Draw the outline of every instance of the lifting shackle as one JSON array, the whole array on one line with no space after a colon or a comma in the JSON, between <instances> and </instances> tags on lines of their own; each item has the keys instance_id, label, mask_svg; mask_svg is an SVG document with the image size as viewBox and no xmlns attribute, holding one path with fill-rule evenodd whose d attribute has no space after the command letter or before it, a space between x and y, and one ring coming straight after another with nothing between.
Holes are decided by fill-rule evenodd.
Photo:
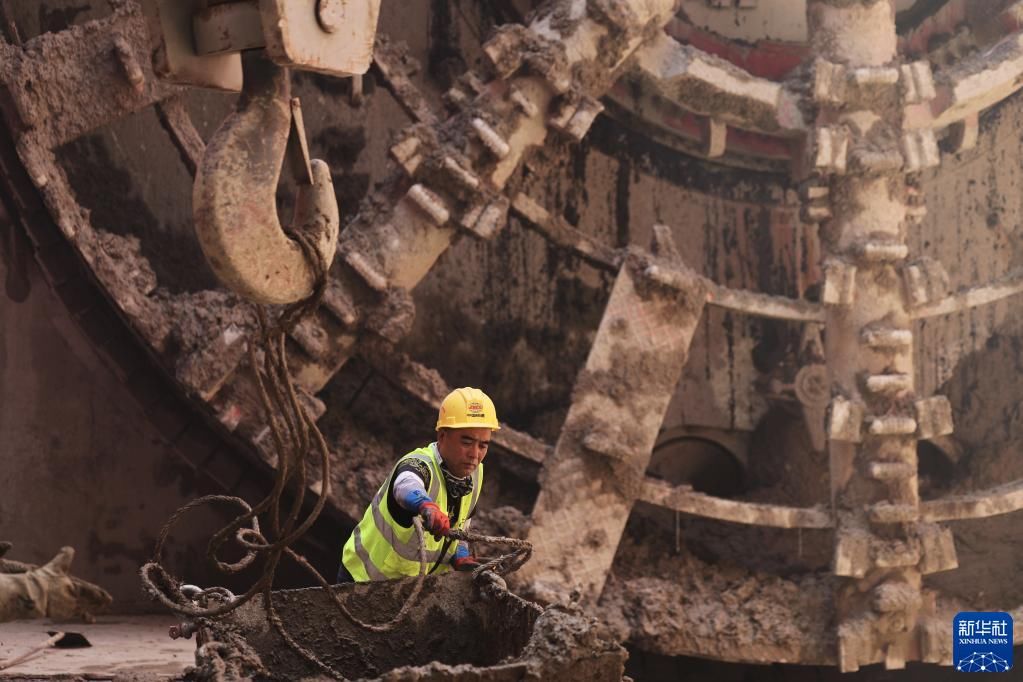
<instances>
[{"instance_id":1,"label":"lifting shackle","mask_svg":"<svg viewBox=\"0 0 1023 682\"><path fill-rule=\"evenodd\" d=\"M202 249L218 280L243 297L264 304L288 304L311 295L316 275L299 243L286 234L277 214L276 193L292 127L289 71L273 63L263 50L252 50L243 54L243 89L235 111L224 122L209 141L193 185L193 205L195 229ZM289 232L302 234L313 246L328 269L335 254L339 229L339 213L328 164L315 158L300 172L295 172L298 188L293 219ZM303 138L299 123L297 137Z\"/></svg>"}]
</instances>

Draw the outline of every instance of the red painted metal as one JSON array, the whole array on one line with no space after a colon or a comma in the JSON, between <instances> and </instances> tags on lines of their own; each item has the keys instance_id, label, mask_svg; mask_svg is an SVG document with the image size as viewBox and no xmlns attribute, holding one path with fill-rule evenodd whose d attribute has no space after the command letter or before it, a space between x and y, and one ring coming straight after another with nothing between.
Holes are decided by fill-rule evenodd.
<instances>
[{"instance_id":1,"label":"red painted metal","mask_svg":"<svg viewBox=\"0 0 1023 682\"><path fill-rule=\"evenodd\" d=\"M807 45L775 41L760 41L751 45L730 40L714 33L697 27L676 17L664 28L667 34L678 41L724 59L744 69L755 76L776 80L781 80L804 61L809 53Z\"/></svg>"}]
</instances>

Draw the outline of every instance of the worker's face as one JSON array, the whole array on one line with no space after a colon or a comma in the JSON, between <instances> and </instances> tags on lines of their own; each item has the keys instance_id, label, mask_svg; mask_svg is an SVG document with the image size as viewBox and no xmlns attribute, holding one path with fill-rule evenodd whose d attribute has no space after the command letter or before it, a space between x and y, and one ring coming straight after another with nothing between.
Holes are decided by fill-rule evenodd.
<instances>
[{"instance_id":1,"label":"worker's face","mask_svg":"<svg viewBox=\"0 0 1023 682\"><path fill-rule=\"evenodd\" d=\"M449 471L460 479L472 474L485 457L489 447L491 436L491 430L487 428L463 428L459 429L442 429L438 431L437 440L437 447Z\"/></svg>"}]
</instances>

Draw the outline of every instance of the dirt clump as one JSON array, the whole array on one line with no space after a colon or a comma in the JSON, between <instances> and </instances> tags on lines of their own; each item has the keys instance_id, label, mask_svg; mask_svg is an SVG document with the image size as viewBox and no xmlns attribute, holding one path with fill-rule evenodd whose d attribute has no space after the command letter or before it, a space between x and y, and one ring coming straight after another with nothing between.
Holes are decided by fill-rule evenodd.
<instances>
[{"instance_id":1,"label":"dirt clump","mask_svg":"<svg viewBox=\"0 0 1023 682\"><path fill-rule=\"evenodd\" d=\"M174 293L158 286L155 272L141 252L139 239L134 235L124 236L96 229L89 233L80 233L79 244L87 247L92 256L94 270L103 284L131 320L138 333L148 342L164 364L191 390L203 395L235 368L244 354L246 342L256 331L256 319L253 306L232 293L221 290Z\"/></svg>"},{"instance_id":2,"label":"dirt clump","mask_svg":"<svg viewBox=\"0 0 1023 682\"><path fill-rule=\"evenodd\" d=\"M529 528L530 518L514 506L503 506L492 509L481 509L473 518L473 530L486 535L509 537L521 539L525 539Z\"/></svg>"},{"instance_id":3,"label":"dirt clump","mask_svg":"<svg viewBox=\"0 0 1023 682\"><path fill-rule=\"evenodd\" d=\"M361 519L370 501L380 487L387 479L393 466L401 454L395 452L391 445L378 438L372 433L355 425L347 415L329 412L320 424L327 437L331 452L338 453L345 466L332 465L331 470L331 499L338 509L355 522ZM318 463L310 462L313 477L319 476Z\"/></svg>"},{"instance_id":4,"label":"dirt clump","mask_svg":"<svg viewBox=\"0 0 1023 682\"><path fill-rule=\"evenodd\" d=\"M552 679L595 680L602 679L620 680L624 670L625 650L615 642L606 626L595 619L585 616L579 607L570 605L552 605L545 610L536 623L535 629L546 636L531 638L523 653L523 658L545 661L544 671ZM607 675L617 667L617 676Z\"/></svg>"},{"instance_id":5,"label":"dirt clump","mask_svg":"<svg viewBox=\"0 0 1023 682\"><path fill-rule=\"evenodd\" d=\"M598 608L619 640L646 650L672 655L684 655L699 651L702 655L734 661L790 661L830 663L834 646L833 577L807 573L785 578L722 563L709 565L687 551L676 556L654 548L657 544L626 535L620 546L613 570Z\"/></svg>"}]
</instances>

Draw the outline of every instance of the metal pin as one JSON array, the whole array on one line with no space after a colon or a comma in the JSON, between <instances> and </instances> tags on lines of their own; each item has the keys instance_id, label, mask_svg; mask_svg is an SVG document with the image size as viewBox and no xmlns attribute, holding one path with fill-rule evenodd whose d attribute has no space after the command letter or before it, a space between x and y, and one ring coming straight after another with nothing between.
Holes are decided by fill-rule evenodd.
<instances>
[{"instance_id":1,"label":"metal pin","mask_svg":"<svg viewBox=\"0 0 1023 682\"><path fill-rule=\"evenodd\" d=\"M474 175L465 169L456 161L450 157L445 157L443 161L443 166L459 184L468 189L473 190L477 189L480 183L479 179Z\"/></svg>"},{"instance_id":2,"label":"metal pin","mask_svg":"<svg viewBox=\"0 0 1023 682\"><path fill-rule=\"evenodd\" d=\"M351 87L350 104L354 107L358 107L362 105L364 101L363 79L363 75L357 74L352 76L351 81Z\"/></svg>"},{"instance_id":3,"label":"metal pin","mask_svg":"<svg viewBox=\"0 0 1023 682\"><path fill-rule=\"evenodd\" d=\"M864 259L873 262L879 262L903 260L908 256L908 248L905 244L883 241L872 241L863 244L861 252Z\"/></svg>"},{"instance_id":4,"label":"metal pin","mask_svg":"<svg viewBox=\"0 0 1023 682\"><path fill-rule=\"evenodd\" d=\"M287 143L287 152L296 183L304 185L313 185L313 176L308 145L304 127L304 122L299 98L295 97L291 99L290 105L292 117L291 126Z\"/></svg>"},{"instance_id":5,"label":"metal pin","mask_svg":"<svg viewBox=\"0 0 1023 682\"><path fill-rule=\"evenodd\" d=\"M138 94L142 94L145 83L145 79L143 71L136 57L128 40L122 35L117 35L114 39L114 45L117 56L124 70L126 76L134 91Z\"/></svg>"},{"instance_id":6,"label":"metal pin","mask_svg":"<svg viewBox=\"0 0 1023 682\"><path fill-rule=\"evenodd\" d=\"M911 330L891 328L867 328L863 330L861 337L863 342L867 345L873 348L896 348L912 345L912 334Z\"/></svg>"},{"instance_id":7,"label":"metal pin","mask_svg":"<svg viewBox=\"0 0 1023 682\"><path fill-rule=\"evenodd\" d=\"M506 157L510 152L510 146L493 128L480 118L473 118L472 125L480 139L484 144L497 158L502 159Z\"/></svg>"},{"instance_id":8,"label":"metal pin","mask_svg":"<svg viewBox=\"0 0 1023 682\"><path fill-rule=\"evenodd\" d=\"M437 196L428 190L421 184L416 184L411 187L407 193L407 197L411 200L438 225L442 225L448 222L450 215L442 200Z\"/></svg>"},{"instance_id":9,"label":"metal pin","mask_svg":"<svg viewBox=\"0 0 1023 682\"><path fill-rule=\"evenodd\" d=\"M675 512L675 553L676 555L681 553L681 534L680 513L677 509Z\"/></svg>"},{"instance_id":10,"label":"metal pin","mask_svg":"<svg viewBox=\"0 0 1023 682\"><path fill-rule=\"evenodd\" d=\"M388 287L388 282L385 276L381 273L367 260L363 254L353 251L347 251L344 257L345 262L373 289L380 292L385 291Z\"/></svg>"},{"instance_id":11,"label":"metal pin","mask_svg":"<svg viewBox=\"0 0 1023 682\"><path fill-rule=\"evenodd\" d=\"M535 103L531 100L518 88L512 86L509 97L514 104L528 117L534 117L540 112Z\"/></svg>"}]
</instances>

